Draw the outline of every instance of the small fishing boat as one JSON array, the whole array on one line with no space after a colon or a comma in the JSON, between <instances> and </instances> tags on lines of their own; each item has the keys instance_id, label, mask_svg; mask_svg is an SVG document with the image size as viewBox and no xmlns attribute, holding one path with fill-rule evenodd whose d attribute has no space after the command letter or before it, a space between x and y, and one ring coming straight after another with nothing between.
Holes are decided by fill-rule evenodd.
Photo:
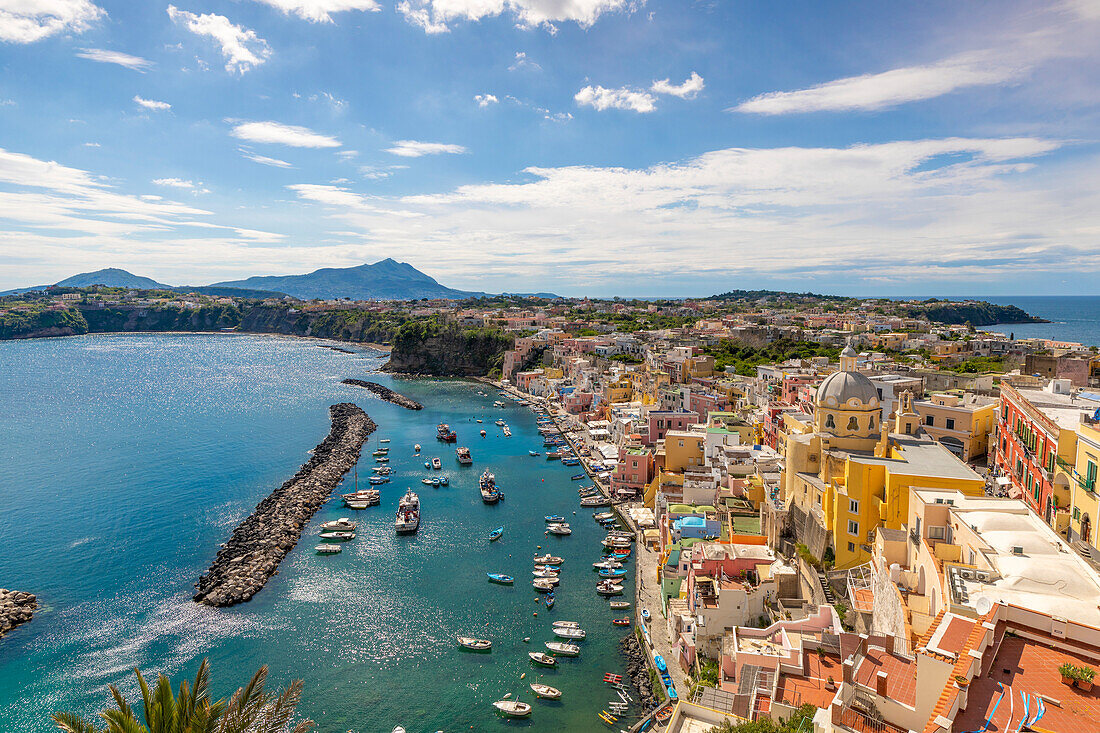
<instances>
[{"instance_id":1,"label":"small fishing boat","mask_svg":"<svg viewBox=\"0 0 1100 733\"><path fill-rule=\"evenodd\" d=\"M325 555L337 554L342 551L342 546L338 544L323 544L315 547L316 554Z\"/></svg>"},{"instance_id":2,"label":"small fishing boat","mask_svg":"<svg viewBox=\"0 0 1100 733\"><path fill-rule=\"evenodd\" d=\"M554 579L548 578L537 578L532 583L532 587L539 592L549 592L553 590L555 584Z\"/></svg>"},{"instance_id":3,"label":"small fishing boat","mask_svg":"<svg viewBox=\"0 0 1100 733\"><path fill-rule=\"evenodd\" d=\"M660 654L654 655L654 663L658 670L662 672L666 671L667 667L666 662Z\"/></svg>"},{"instance_id":4,"label":"small fishing boat","mask_svg":"<svg viewBox=\"0 0 1100 733\"><path fill-rule=\"evenodd\" d=\"M609 520L613 520L615 516L613 512L603 512L592 515L594 519L601 522Z\"/></svg>"},{"instance_id":5,"label":"small fishing boat","mask_svg":"<svg viewBox=\"0 0 1100 733\"><path fill-rule=\"evenodd\" d=\"M560 690L550 686L538 683L531 683L530 687L537 697L540 698L555 700L560 699L562 694Z\"/></svg>"},{"instance_id":6,"label":"small fishing boat","mask_svg":"<svg viewBox=\"0 0 1100 733\"><path fill-rule=\"evenodd\" d=\"M503 419L498 419L494 423L498 426L503 427L507 424L506 423Z\"/></svg>"},{"instance_id":7,"label":"small fishing boat","mask_svg":"<svg viewBox=\"0 0 1100 733\"><path fill-rule=\"evenodd\" d=\"M536 566L536 569L532 571L532 575L536 578L558 578L561 571L555 568L549 568L545 566Z\"/></svg>"},{"instance_id":8,"label":"small fishing boat","mask_svg":"<svg viewBox=\"0 0 1100 733\"><path fill-rule=\"evenodd\" d=\"M592 564L593 568L597 570L608 569L618 569L622 567L622 563L612 560L601 560L603 561L596 562Z\"/></svg>"},{"instance_id":9,"label":"small fishing boat","mask_svg":"<svg viewBox=\"0 0 1100 733\"><path fill-rule=\"evenodd\" d=\"M559 565L563 564L563 559L559 557L548 554L534 557L534 562L549 565Z\"/></svg>"},{"instance_id":10,"label":"small fishing boat","mask_svg":"<svg viewBox=\"0 0 1100 733\"><path fill-rule=\"evenodd\" d=\"M564 620L559 620L552 623L552 628L581 628L579 622Z\"/></svg>"},{"instance_id":11,"label":"small fishing boat","mask_svg":"<svg viewBox=\"0 0 1100 733\"><path fill-rule=\"evenodd\" d=\"M583 474L578 474L571 477L571 480L582 480L585 478L585 474L581 473ZM563 458L563 462L564 464L564 460Z\"/></svg>"},{"instance_id":12,"label":"small fishing boat","mask_svg":"<svg viewBox=\"0 0 1100 733\"><path fill-rule=\"evenodd\" d=\"M564 516L558 515L546 515L544 518L547 523L560 523L565 521Z\"/></svg>"},{"instance_id":13,"label":"small fishing boat","mask_svg":"<svg viewBox=\"0 0 1100 733\"><path fill-rule=\"evenodd\" d=\"M501 538L503 534L504 529L503 525L491 531L488 535L488 539L491 541L495 541Z\"/></svg>"},{"instance_id":14,"label":"small fishing boat","mask_svg":"<svg viewBox=\"0 0 1100 733\"><path fill-rule=\"evenodd\" d=\"M580 506L585 508L592 507L601 507L610 506L610 500L604 497L595 495L581 499Z\"/></svg>"},{"instance_id":15,"label":"small fishing boat","mask_svg":"<svg viewBox=\"0 0 1100 733\"><path fill-rule=\"evenodd\" d=\"M529 450L529 455L533 457L537 457L541 455L540 452L533 450Z\"/></svg>"},{"instance_id":16,"label":"small fishing boat","mask_svg":"<svg viewBox=\"0 0 1100 733\"><path fill-rule=\"evenodd\" d=\"M486 652L491 651L492 641L473 637L457 636L457 643L464 649L477 652Z\"/></svg>"},{"instance_id":17,"label":"small fishing boat","mask_svg":"<svg viewBox=\"0 0 1100 733\"><path fill-rule=\"evenodd\" d=\"M373 476L368 478L370 485L379 485L387 483L391 480L388 476Z\"/></svg>"},{"instance_id":18,"label":"small fishing boat","mask_svg":"<svg viewBox=\"0 0 1100 733\"><path fill-rule=\"evenodd\" d=\"M339 519L323 523L319 528L325 532L354 532L358 524L347 518L341 518Z\"/></svg>"},{"instance_id":19,"label":"small fishing boat","mask_svg":"<svg viewBox=\"0 0 1100 733\"><path fill-rule=\"evenodd\" d=\"M432 485L433 481L433 479L429 477L427 477L422 479L422 483L425 485Z\"/></svg>"},{"instance_id":20,"label":"small fishing boat","mask_svg":"<svg viewBox=\"0 0 1100 733\"><path fill-rule=\"evenodd\" d=\"M438 487L442 484L441 483L440 479L437 477L433 477L431 480L431 485L434 487Z\"/></svg>"},{"instance_id":21,"label":"small fishing boat","mask_svg":"<svg viewBox=\"0 0 1100 733\"><path fill-rule=\"evenodd\" d=\"M479 431L480 436L482 437L486 437L487 434L485 430L483 429Z\"/></svg>"},{"instance_id":22,"label":"small fishing boat","mask_svg":"<svg viewBox=\"0 0 1100 733\"><path fill-rule=\"evenodd\" d=\"M648 622L651 618L649 610L646 608L641 609L641 616L644 622Z\"/></svg>"},{"instance_id":23,"label":"small fishing boat","mask_svg":"<svg viewBox=\"0 0 1100 733\"><path fill-rule=\"evenodd\" d=\"M438 480L439 480L439 484L442 486L447 486L449 482L449 481L448 477L444 476L440 476Z\"/></svg>"},{"instance_id":24,"label":"small fishing boat","mask_svg":"<svg viewBox=\"0 0 1100 733\"><path fill-rule=\"evenodd\" d=\"M545 597L545 604L548 609L553 607L556 601L554 595L553 591Z\"/></svg>"},{"instance_id":25,"label":"small fishing boat","mask_svg":"<svg viewBox=\"0 0 1100 733\"><path fill-rule=\"evenodd\" d=\"M385 463L389 461L389 457L387 456L379 456L375 458L375 461L379 463Z\"/></svg>"},{"instance_id":26,"label":"small fishing boat","mask_svg":"<svg viewBox=\"0 0 1100 733\"><path fill-rule=\"evenodd\" d=\"M531 714L532 708L531 704L516 700L500 700L493 703L494 708L501 714L507 717L514 718L523 718L527 717Z\"/></svg>"},{"instance_id":27,"label":"small fishing boat","mask_svg":"<svg viewBox=\"0 0 1100 733\"><path fill-rule=\"evenodd\" d=\"M561 461L562 464L568 466L574 466L579 464L579 458L565 458L563 457ZM578 480L583 479L583 475L578 477L574 477L573 480Z\"/></svg>"},{"instance_id":28,"label":"small fishing boat","mask_svg":"<svg viewBox=\"0 0 1100 733\"><path fill-rule=\"evenodd\" d=\"M604 568L604 569L599 570L600 577L607 578L620 578L626 575L627 571L625 568L613 569Z\"/></svg>"},{"instance_id":29,"label":"small fishing boat","mask_svg":"<svg viewBox=\"0 0 1100 733\"><path fill-rule=\"evenodd\" d=\"M441 461L439 457L432 457L431 462L432 468L436 470L440 470L442 466Z\"/></svg>"},{"instance_id":30,"label":"small fishing boat","mask_svg":"<svg viewBox=\"0 0 1100 733\"><path fill-rule=\"evenodd\" d=\"M372 455L377 457L380 456L387 456L389 448L381 448L372 452Z\"/></svg>"},{"instance_id":31,"label":"small fishing boat","mask_svg":"<svg viewBox=\"0 0 1100 733\"><path fill-rule=\"evenodd\" d=\"M490 582L510 585L514 583L514 579L513 576L499 573L486 573Z\"/></svg>"},{"instance_id":32,"label":"small fishing boat","mask_svg":"<svg viewBox=\"0 0 1100 733\"><path fill-rule=\"evenodd\" d=\"M460 465L470 465L473 463L470 451L468 447L458 447L456 450L456 458Z\"/></svg>"},{"instance_id":33,"label":"small fishing boat","mask_svg":"<svg viewBox=\"0 0 1100 733\"><path fill-rule=\"evenodd\" d=\"M618 626L628 626L632 623L629 618L617 618L612 620L612 624Z\"/></svg>"},{"instance_id":34,"label":"small fishing boat","mask_svg":"<svg viewBox=\"0 0 1100 733\"><path fill-rule=\"evenodd\" d=\"M532 662L539 665L549 667L554 667L557 665L557 661L554 657L543 652L529 652L528 655Z\"/></svg>"},{"instance_id":35,"label":"small fishing boat","mask_svg":"<svg viewBox=\"0 0 1100 733\"><path fill-rule=\"evenodd\" d=\"M419 453L422 449L421 445L418 443L414 445L414 452Z\"/></svg>"},{"instance_id":36,"label":"small fishing boat","mask_svg":"<svg viewBox=\"0 0 1100 733\"><path fill-rule=\"evenodd\" d=\"M621 595L623 591L623 585L619 583L615 583L610 580L606 580L597 585L596 590L598 594L608 596Z\"/></svg>"},{"instance_id":37,"label":"small fishing boat","mask_svg":"<svg viewBox=\"0 0 1100 733\"><path fill-rule=\"evenodd\" d=\"M424 467L427 469L431 468L431 464L429 460L424 463Z\"/></svg>"},{"instance_id":38,"label":"small fishing boat","mask_svg":"<svg viewBox=\"0 0 1100 733\"><path fill-rule=\"evenodd\" d=\"M631 603L627 601L617 600L613 600L609 602L610 609L617 610L626 609L630 607Z\"/></svg>"},{"instance_id":39,"label":"small fishing boat","mask_svg":"<svg viewBox=\"0 0 1100 733\"><path fill-rule=\"evenodd\" d=\"M564 642L553 641L545 643L546 648L557 655L572 657L578 656L580 652L580 647L575 645Z\"/></svg>"},{"instance_id":40,"label":"small fishing boat","mask_svg":"<svg viewBox=\"0 0 1100 733\"><path fill-rule=\"evenodd\" d=\"M392 441L388 438L383 438L378 441L381 443L386 444L391 442Z\"/></svg>"},{"instance_id":41,"label":"small fishing boat","mask_svg":"<svg viewBox=\"0 0 1100 733\"><path fill-rule=\"evenodd\" d=\"M322 532L319 536L321 540L325 541L338 542L349 541L355 538L355 532Z\"/></svg>"},{"instance_id":42,"label":"small fishing boat","mask_svg":"<svg viewBox=\"0 0 1100 733\"><path fill-rule=\"evenodd\" d=\"M562 523L554 523L547 526L547 531L552 534L563 536L570 535L572 531L568 524Z\"/></svg>"},{"instance_id":43,"label":"small fishing boat","mask_svg":"<svg viewBox=\"0 0 1100 733\"><path fill-rule=\"evenodd\" d=\"M564 639L579 640L585 639L586 633L583 629L568 627L553 627L553 633L557 636Z\"/></svg>"}]
</instances>

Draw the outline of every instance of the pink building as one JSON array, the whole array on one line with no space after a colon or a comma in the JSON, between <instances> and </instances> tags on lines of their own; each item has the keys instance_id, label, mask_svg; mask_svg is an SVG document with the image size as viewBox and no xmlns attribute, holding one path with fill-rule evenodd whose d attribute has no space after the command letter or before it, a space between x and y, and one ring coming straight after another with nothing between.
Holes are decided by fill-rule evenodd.
<instances>
[{"instance_id":1,"label":"pink building","mask_svg":"<svg viewBox=\"0 0 1100 733\"><path fill-rule=\"evenodd\" d=\"M693 412L663 411L651 411L648 415L648 433L646 437L646 445L653 445L664 439L666 433L670 430L683 430L699 421L699 415Z\"/></svg>"}]
</instances>

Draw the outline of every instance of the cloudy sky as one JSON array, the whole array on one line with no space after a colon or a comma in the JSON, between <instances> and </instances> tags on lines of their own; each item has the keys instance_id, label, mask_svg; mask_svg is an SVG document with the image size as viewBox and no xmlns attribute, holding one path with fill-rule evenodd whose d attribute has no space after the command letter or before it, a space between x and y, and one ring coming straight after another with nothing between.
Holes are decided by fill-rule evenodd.
<instances>
[{"instance_id":1,"label":"cloudy sky","mask_svg":"<svg viewBox=\"0 0 1100 733\"><path fill-rule=\"evenodd\" d=\"M0 289L55 281L76 272L114 265L173 284L199 284L257 274L287 274L396 257L452 286L489 291L548 290L570 295L699 295L737 287L885 294L1100 294L1100 0L894 3L647 0L177 0L0 0Z\"/></svg>"}]
</instances>

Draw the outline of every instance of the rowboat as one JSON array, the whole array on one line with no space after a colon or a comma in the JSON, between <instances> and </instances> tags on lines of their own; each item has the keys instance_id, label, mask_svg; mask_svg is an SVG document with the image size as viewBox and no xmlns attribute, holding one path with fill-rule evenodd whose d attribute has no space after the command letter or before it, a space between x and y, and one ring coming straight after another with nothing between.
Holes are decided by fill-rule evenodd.
<instances>
[{"instance_id":1,"label":"rowboat","mask_svg":"<svg viewBox=\"0 0 1100 733\"><path fill-rule=\"evenodd\" d=\"M545 598L545 604L548 609L553 607L556 601L552 590Z\"/></svg>"},{"instance_id":2,"label":"rowboat","mask_svg":"<svg viewBox=\"0 0 1100 733\"><path fill-rule=\"evenodd\" d=\"M620 584L610 584L610 581L606 581L596 586L596 590L598 594L608 596L621 595L623 591L623 586Z\"/></svg>"},{"instance_id":3,"label":"rowboat","mask_svg":"<svg viewBox=\"0 0 1100 733\"><path fill-rule=\"evenodd\" d=\"M532 705L520 701L504 700L500 700L493 703L498 712L507 717L516 718L524 718L529 716L532 710Z\"/></svg>"},{"instance_id":4,"label":"rowboat","mask_svg":"<svg viewBox=\"0 0 1100 733\"><path fill-rule=\"evenodd\" d=\"M441 486L447 486L449 482L448 478L446 476L442 476L438 478L438 481Z\"/></svg>"},{"instance_id":5,"label":"rowboat","mask_svg":"<svg viewBox=\"0 0 1100 733\"><path fill-rule=\"evenodd\" d=\"M422 483L426 485L432 485L433 481L433 479L429 477L427 477L422 479Z\"/></svg>"},{"instance_id":6,"label":"rowboat","mask_svg":"<svg viewBox=\"0 0 1100 733\"><path fill-rule=\"evenodd\" d=\"M373 485L378 485L387 483L391 480L385 476L373 476L369 478L369 483Z\"/></svg>"},{"instance_id":7,"label":"rowboat","mask_svg":"<svg viewBox=\"0 0 1100 733\"><path fill-rule=\"evenodd\" d=\"M648 622L650 619L650 611L646 608L641 609L641 616L644 622Z\"/></svg>"},{"instance_id":8,"label":"rowboat","mask_svg":"<svg viewBox=\"0 0 1100 733\"><path fill-rule=\"evenodd\" d=\"M546 648L558 655L573 657L578 656L580 652L580 648L579 646L563 642L554 641L545 643Z\"/></svg>"},{"instance_id":9,"label":"rowboat","mask_svg":"<svg viewBox=\"0 0 1100 733\"><path fill-rule=\"evenodd\" d=\"M603 521L613 519L615 518L614 512L603 512L592 515L594 516L592 517L598 521Z\"/></svg>"},{"instance_id":10,"label":"rowboat","mask_svg":"<svg viewBox=\"0 0 1100 733\"><path fill-rule=\"evenodd\" d=\"M491 651L492 642L489 640L471 637L457 636L457 643L464 649L477 652L487 652Z\"/></svg>"},{"instance_id":11,"label":"rowboat","mask_svg":"<svg viewBox=\"0 0 1100 733\"><path fill-rule=\"evenodd\" d=\"M542 698L555 700L560 698L562 694L560 690L550 686L538 683L531 683L530 687L538 698Z\"/></svg>"},{"instance_id":12,"label":"rowboat","mask_svg":"<svg viewBox=\"0 0 1100 733\"><path fill-rule=\"evenodd\" d=\"M564 522L565 520L564 516L558 515L546 515L544 518L547 523L557 523Z\"/></svg>"},{"instance_id":13,"label":"rowboat","mask_svg":"<svg viewBox=\"0 0 1100 733\"><path fill-rule=\"evenodd\" d=\"M488 579L492 582L500 584L506 584L510 585L514 583L514 579L513 576L497 573L487 573Z\"/></svg>"},{"instance_id":14,"label":"rowboat","mask_svg":"<svg viewBox=\"0 0 1100 733\"><path fill-rule=\"evenodd\" d=\"M557 661L554 657L543 652L529 652L528 655L532 662L541 666L556 667Z\"/></svg>"},{"instance_id":15,"label":"rowboat","mask_svg":"<svg viewBox=\"0 0 1100 733\"><path fill-rule=\"evenodd\" d=\"M601 578L620 578L626 575L627 571L625 568L613 569L604 568L598 571Z\"/></svg>"},{"instance_id":16,"label":"rowboat","mask_svg":"<svg viewBox=\"0 0 1100 733\"><path fill-rule=\"evenodd\" d=\"M630 607L631 603L627 601L613 600L609 602L610 608L616 610L625 609Z\"/></svg>"},{"instance_id":17,"label":"rowboat","mask_svg":"<svg viewBox=\"0 0 1100 733\"><path fill-rule=\"evenodd\" d=\"M488 538L491 541L496 541L502 536L504 529L503 525L493 530L489 533Z\"/></svg>"},{"instance_id":18,"label":"rowboat","mask_svg":"<svg viewBox=\"0 0 1100 733\"><path fill-rule=\"evenodd\" d=\"M629 618L617 618L612 620L612 624L618 626L628 626L632 623Z\"/></svg>"},{"instance_id":19,"label":"rowboat","mask_svg":"<svg viewBox=\"0 0 1100 733\"><path fill-rule=\"evenodd\" d=\"M586 636L586 632L582 629L578 628L560 627L555 627L552 632L560 638L578 640L583 640Z\"/></svg>"},{"instance_id":20,"label":"rowboat","mask_svg":"<svg viewBox=\"0 0 1100 733\"><path fill-rule=\"evenodd\" d=\"M546 554L541 556L534 556L534 562L539 563L553 565L559 565L563 563L563 559L549 554Z\"/></svg>"},{"instance_id":21,"label":"rowboat","mask_svg":"<svg viewBox=\"0 0 1100 733\"><path fill-rule=\"evenodd\" d=\"M654 661L655 665L659 671L665 671L667 668L666 662L661 655L658 654L654 656Z\"/></svg>"}]
</instances>

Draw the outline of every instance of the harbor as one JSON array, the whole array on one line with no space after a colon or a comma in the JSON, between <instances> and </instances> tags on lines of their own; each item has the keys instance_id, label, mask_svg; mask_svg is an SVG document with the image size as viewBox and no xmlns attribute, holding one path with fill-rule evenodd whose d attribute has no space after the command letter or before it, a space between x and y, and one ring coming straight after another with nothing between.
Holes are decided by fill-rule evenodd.
<instances>
[{"instance_id":1,"label":"harbor","mask_svg":"<svg viewBox=\"0 0 1100 733\"><path fill-rule=\"evenodd\" d=\"M37 716L42 706L89 711L101 704L103 684L125 682L129 668L189 675L204 656L227 684L267 663L275 680L304 679L301 713L315 720L321 733L390 731L399 724L411 733L521 727L534 731L627 729L641 714L636 694L612 727L597 716L622 701L604 674L628 676L620 642L633 629L612 624L634 609L613 609L596 588L606 532L579 503L577 468L546 460L535 414L521 406L476 382L372 377L425 406L418 412L364 396L362 388L340 384L354 359L357 373L370 373L377 356L348 355L293 339L144 336L73 339L13 345L48 349L57 361L81 366L80 374L62 374L82 388L66 398L67 429L73 419L125 425L122 415L142 414L141 472L119 482L92 455L93 446L66 447L67 459L46 455L41 460L65 468L56 479L84 502L77 518L60 529L57 563L61 567L119 548L98 578L49 573L37 534L17 528L0 566L49 608L6 639L0 670L0 704L22 731L50 731ZM357 401L377 424L354 470L348 473L259 594L232 609L211 609L190 601L189 586L210 561L210 553L269 491L295 472L328 424L328 405ZM532 585L536 554L562 558L552 608ZM354 538L332 542L341 552L319 556L323 524L346 518L355 523ZM397 534L397 505L409 488L420 498L418 531ZM166 362L185 338L193 359L186 382L147 365ZM508 696L533 708L524 719L508 720L492 705ZM7 485L19 485L30 478L12 467L38 465L30 454L9 455ZM179 406L152 408L145 378L158 380ZM505 498L492 505L482 501L478 479L489 470ZM586 633L583 641L559 638L552 622L575 620ZM378 490L378 501L352 510L343 499L358 490ZM458 645L458 636L491 641L491 651L472 653ZM37 393L56 386L29 382L24 410L32 410ZM631 601L634 591L632 558L619 597ZM457 433L456 444L435 439L440 423ZM569 526L569 534L549 534L547 515ZM490 571L514 576L512 586L489 583ZM84 404L82 395L109 394L112 404ZM538 696L532 683L560 691L560 699ZM534 663L532 651L555 658L553 668ZM200 400L208 407L192 419L186 406ZM468 447L472 464L461 464L455 447ZM432 476L449 478L446 487L421 484ZM182 431L197 438L185 445L171 439ZM275 426L258 441L252 425ZM101 486L113 486L110 500L97 498ZM441 470L423 467L439 457ZM371 485L372 475L391 479Z\"/></svg>"}]
</instances>

